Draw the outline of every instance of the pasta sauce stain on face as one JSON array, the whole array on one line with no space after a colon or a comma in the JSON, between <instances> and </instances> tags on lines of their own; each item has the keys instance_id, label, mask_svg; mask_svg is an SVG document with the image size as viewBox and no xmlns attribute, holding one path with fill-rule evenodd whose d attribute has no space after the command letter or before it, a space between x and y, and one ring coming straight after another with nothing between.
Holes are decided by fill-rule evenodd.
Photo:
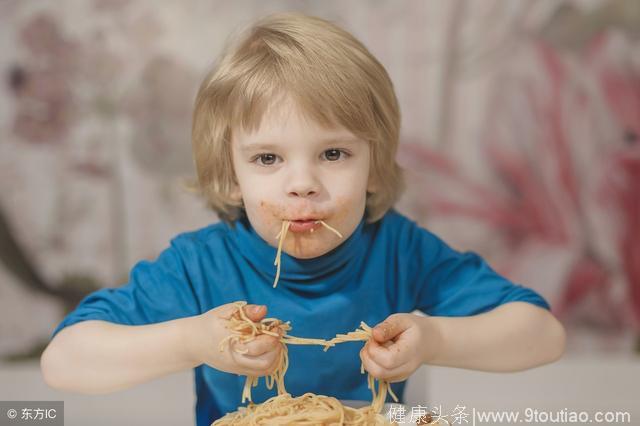
<instances>
[{"instance_id":1,"label":"pasta sauce stain on face","mask_svg":"<svg viewBox=\"0 0 640 426\"><path fill-rule=\"evenodd\" d=\"M344 238L340 239L337 235L320 224L308 230L302 230L295 232L290 228L283 243L283 251L296 258L312 258L320 256L330 251L339 245L354 231L355 226L348 230L345 220L349 215L349 203L344 200L338 200L332 210L314 208L309 202L292 207L287 207L263 200L259 202L258 219L262 223L262 228L267 230L268 236L260 235L273 247L278 247L279 239L275 237L281 232L283 220L295 220L306 219L321 220L341 233ZM297 229L303 227L298 225Z\"/></svg>"}]
</instances>

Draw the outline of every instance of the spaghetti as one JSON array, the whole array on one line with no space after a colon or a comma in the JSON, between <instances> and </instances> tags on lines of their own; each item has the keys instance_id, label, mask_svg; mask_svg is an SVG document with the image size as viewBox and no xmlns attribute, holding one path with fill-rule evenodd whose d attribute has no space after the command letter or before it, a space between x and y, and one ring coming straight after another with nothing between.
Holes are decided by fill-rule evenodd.
<instances>
[{"instance_id":1,"label":"spaghetti","mask_svg":"<svg viewBox=\"0 0 640 426\"><path fill-rule=\"evenodd\" d=\"M283 221L280 233L275 237L279 239L279 242L276 257L274 261L274 265L276 265L277 270L275 279L273 284L273 288L276 287L279 279L281 267L281 256L283 243L285 239L290 225L290 221Z\"/></svg>"},{"instance_id":2,"label":"spaghetti","mask_svg":"<svg viewBox=\"0 0 640 426\"><path fill-rule=\"evenodd\" d=\"M398 399L394 393L388 382L380 379L378 389L376 393L375 380L369 373L368 378L368 386L371 390L373 396L371 405L375 412L380 412L386 399L386 395L388 392L397 403ZM333 346L338 343L353 341L368 341L372 336L372 328L362 321L360 324L360 328L346 334L339 334L334 338L328 341L324 349L326 351L331 346ZM361 363L361 373L364 374L364 365Z\"/></svg>"},{"instance_id":3,"label":"spaghetti","mask_svg":"<svg viewBox=\"0 0 640 426\"><path fill-rule=\"evenodd\" d=\"M261 334L267 334L279 338L283 346L276 369L266 379L267 389L272 389L275 382L278 394L261 404L250 403L247 407L240 407L238 411L230 413L215 422L211 426L277 424L340 424L356 426L375 425L390 425L388 421L380 412L383 406L387 392L398 402L396 395L391 391L388 382L381 380L376 391L375 380L370 374L368 378L368 384L373 396L371 405L357 409L343 406L336 398L308 393L298 397L293 397L287 393L284 384L284 376L288 367L287 344L310 344L324 346L325 351L337 344L350 341L365 341L372 337L372 329L362 321L359 329L346 334L340 334L331 340L300 338L286 334L291 330L290 323L267 317L256 324L248 318L242 309L246 302L236 302L237 310L230 318L228 327L232 333L219 344L221 352L230 343L247 343ZM242 394L242 402L251 401L251 388L257 385L259 378L248 376ZM363 365L360 372L364 373Z\"/></svg>"},{"instance_id":4,"label":"spaghetti","mask_svg":"<svg viewBox=\"0 0 640 426\"><path fill-rule=\"evenodd\" d=\"M345 406L336 398L308 393L298 397L292 397L289 393L285 393L273 397L261 404L255 404L240 408L238 411L228 414L214 422L211 426L278 425L344 425L357 426L382 425L387 426L391 424L383 415L375 412L370 406L357 409Z\"/></svg>"},{"instance_id":5,"label":"spaghetti","mask_svg":"<svg viewBox=\"0 0 640 426\"><path fill-rule=\"evenodd\" d=\"M319 223L342 239L343 237L341 233L334 228L329 225L323 221L321 220L315 222L318 223Z\"/></svg>"},{"instance_id":6,"label":"spaghetti","mask_svg":"<svg viewBox=\"0 0 640 426\"><path fill-rule=\"evenodd\" d=\"M236 302L237 310L230 316L228 327L233 332L220 342L220 351L224 351L228 344L246 343L254 339L259 335L264 334L270 335L276 337L280 337L286 334L291 328L288 322L284 323L278 319L270 318L266 318L257 323L250 320L246 315L242 307L246 305L246 302ZM286 392L284 385L284 375L288 367L288 359L287 348L283 345L277 367L271 375L266 377L266 380L268 389L272 389L275 382L277 386L278 394ZM251 401L251 387L257 386L259 377L247 376L242 395L242 400L243 404L247 400ZM234 350L240 353L244 353L235 347Z\"/></svg>"}]
</instances>

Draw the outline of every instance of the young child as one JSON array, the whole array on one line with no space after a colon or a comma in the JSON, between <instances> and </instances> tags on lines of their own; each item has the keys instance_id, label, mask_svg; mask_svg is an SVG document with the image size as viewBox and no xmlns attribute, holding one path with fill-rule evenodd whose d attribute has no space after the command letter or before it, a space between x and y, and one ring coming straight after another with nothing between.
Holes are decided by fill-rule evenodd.
<instances>
[{"instance_id":1,"label":"young child","mask_svg":"<svg viewBox=\"0 0 640 426\"><path fill-rule=\"evenodd\" d=\"M374 376L393 383L392 388L401 398L405 380L422 364L492 371L518 371L558 360L564 350L564 330L541 296L496 274L477 254L455 252L436 236L392 209L402 190L402 173L395 160L401 118L392 84L383 66L351 34L324 20L297 14L279 14L262 19L225 51L215 69L205 79L196 98L192 137L200 190L223 221L193 232L178 235L154 262L143 261L134 266L127 286L99 290L86 298L58 327L40 362L46 382L56 389L98 394L120 390L180 370L195 368L197 426L204 426L239 406L245 375L265 376L274 369L282 346L275 337L264 335L242 346L244 355L230 348L220 353L219 344L230 332L225 326L236 301L248 301L245 311L254 322L268 315L291 323L294 336L326 339L356 329L362 321L375 326L372 339L363 347L357 343L340 344L326 352L315 346L289 346L290 365L284 382L294 397L309 391L346 400L366 400L372 397L359 364ZM276 394L261 381L252 393L256 403ZM278 267L273 265L280 241L283 251ZM410 314L418 309L427 316Z\"/></svg>"}]
</instances>

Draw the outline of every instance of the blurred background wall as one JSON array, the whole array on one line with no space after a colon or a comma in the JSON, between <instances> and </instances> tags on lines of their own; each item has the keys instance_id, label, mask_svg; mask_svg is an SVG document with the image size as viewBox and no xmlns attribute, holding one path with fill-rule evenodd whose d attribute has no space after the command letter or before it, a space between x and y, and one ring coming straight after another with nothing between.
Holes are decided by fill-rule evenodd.
<instances>
[{"instance_id":1,"label":"blurred background wall","mask_svg":"<svg viewBox=\"0 0 640 426\"><path fill-rule=\"evenodd\" d=\"M459 250L477 250L503 275L540 291L569 330L568 360L600 359L608 365L620 359L637 370L640 328L640 2L636 0L490 0L250 1L52 0L0 1L0 348L0 399L9 399L21 377L36 379L35 362L56 324L84 295L100 287L121 285L135 261L154 258L175 234L218 221L199 199L183 190L183 182L194 174L190 151L190 116L197 87L229 36L263 14L294 9L336 21L359 38L386 67L394 82L404 117L399 160L407 171L409 187L397 209L434 231ZM28 400L30 388L20 395Z\"/></svg>"}]
</instances>

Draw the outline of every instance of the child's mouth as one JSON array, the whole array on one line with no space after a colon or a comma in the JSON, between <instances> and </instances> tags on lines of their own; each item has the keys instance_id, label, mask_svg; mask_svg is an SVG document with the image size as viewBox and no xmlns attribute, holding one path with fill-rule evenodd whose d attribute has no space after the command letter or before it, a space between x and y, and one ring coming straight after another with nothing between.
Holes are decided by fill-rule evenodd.
<instances>
[{"instance_id":1,"label":"child's mouth","mask_svg":"<svg viewBox=\"0 0 640 426\"><path fill-rule=\"evenodd\" d=\"M294 220L290 221L289 229L290 231L299 233L302 232L312 232L318 228L322 226L318 219L304 219L302 220Z\"/></svg>"}]
</instances>

